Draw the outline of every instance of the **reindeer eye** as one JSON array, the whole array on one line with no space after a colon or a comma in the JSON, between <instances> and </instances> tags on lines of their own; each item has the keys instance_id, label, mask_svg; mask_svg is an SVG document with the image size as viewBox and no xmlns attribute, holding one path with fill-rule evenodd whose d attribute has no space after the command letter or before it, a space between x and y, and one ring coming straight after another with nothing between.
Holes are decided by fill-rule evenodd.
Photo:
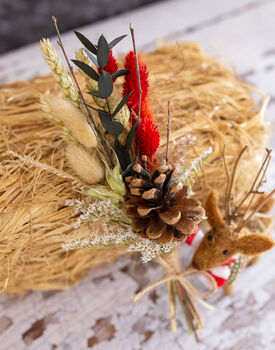
<instances>
[{"instance_id":1,"label":"reindeer eye","mask_svg":"<svg viewBox=\"0 0 275 350\"><path fill-rule=\"evenodd\" d=\"M226 248L223 252L224 255L228 255L229 252Z\"/></svg>"},{"instance_id":2,"label":"reindeer eye","mask_svg":"<svg viewBox=\"0 0 275 350\"><path fill-rule=\"evenodd\" d=\"M212 241L213 237L212 235L208 235L207 239L208 241Z\"/></svg>"}]
</instances>

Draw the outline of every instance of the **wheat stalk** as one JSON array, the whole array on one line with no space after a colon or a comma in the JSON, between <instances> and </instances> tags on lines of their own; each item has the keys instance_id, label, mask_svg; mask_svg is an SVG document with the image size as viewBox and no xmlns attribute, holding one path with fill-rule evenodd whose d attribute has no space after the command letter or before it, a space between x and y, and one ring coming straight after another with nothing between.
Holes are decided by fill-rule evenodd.
<instances>
[{"instance_id":1,"label":"wheat stalk","mask_svg":"<svg viewBox=\"0 0 275 350\"><path fill-rule=\"evenodd\" d=\"M75 177L65 172L47 164L41 162L27 155L22 155L14 151L10 150L9 149L6 153L6 154L10 154L14 157L19 159L22 163L31 167L36 167L49 172L56 175L56 176L61 177L72 182L73 188L73 189L77 191L86 189L83 183L82 183Z\"/></svg>"},{"instance_id":2,"label":"wheat stalk","mask_svg":"<svg viewBox=\"0 0 275 350\"><path fill-rule=\"evenodd\" d=\"M68 97L77 108L80 108L80 102L78 92L75 84L72 80L70 74L66 71L62 62L60 58L51 44L49 39L43 38L40 42L43 55L46 62L52 70L53 75L55 79L61 87L65 96Z\"/></svg>"}]
</instances>

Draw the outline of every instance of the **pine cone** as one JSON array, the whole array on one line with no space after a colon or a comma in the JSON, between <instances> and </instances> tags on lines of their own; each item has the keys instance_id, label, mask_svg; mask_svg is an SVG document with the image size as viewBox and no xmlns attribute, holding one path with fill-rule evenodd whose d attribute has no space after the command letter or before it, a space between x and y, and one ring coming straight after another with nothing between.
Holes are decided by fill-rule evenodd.
<instances>
[{"instance_id":1,"label":"pine cone","mask_svg":"<svg viewBox=\"0 0 275 350\"><path fill-rule=\"evenodd\" d=\"M158 242L163 244L178 241L182 241L197 230L200 219L204 216L205 212L198 199L187 198L188 186L185 186L180 183L173 183L174 168L166 165L157 168L152 174L148 171L145 163L144 169L140 164L135 164L132 169L130 175L125 177L125 181L127 185L129 194L127 202L127 215L133 218L132 229L140 234L144 238L156 239Z\"/></svg>"}]
</instances>

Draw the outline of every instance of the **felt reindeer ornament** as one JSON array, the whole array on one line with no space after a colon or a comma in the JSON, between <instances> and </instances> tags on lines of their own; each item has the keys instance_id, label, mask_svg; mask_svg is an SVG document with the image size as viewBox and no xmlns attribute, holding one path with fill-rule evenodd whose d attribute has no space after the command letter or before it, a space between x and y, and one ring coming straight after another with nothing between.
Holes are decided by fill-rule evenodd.
<instances>
[{"instance_id":1,"label":"felt reindeer ornament","mask_svg":"<svg viewBox=\"0 0 275 350\"><path fill-rule=\"evenodd\" d=\"M218 288L224 286L230 279L232 274L231 270L231 266L232 266L234 262L234 267L237 262L237 261L236 257L231 257L224 263L220 266L214 267L215 268L210 268L207 272L212 275L216 282ZM203 239L205 234L203 230L199 229L197 232L189 236L188 237L185 241L185 252L187 248L187 254L192 256L191 257L191 261L194 254L198 248Z\"/></svg>"},{"instance_id":2,"label":"felt reindeer ornament","mask_svg":"<svg viewBox=\"0 0 275 350\"><path fill-rule=\"evenodd\" d=\"M205 271L223 265L231 258L237 254L245 255L253 259L256 256L270 249L274 246L274 241L264 232L263 225L260 219L255 218L256 213L266 214L273 206L273 196L275 190L266 195L258 190L261 186L268 166L270 161L270 155L271 151L267 149L267 154L249 191L235 208L231 211L231 192L238 163L242 155L247 147L245 147L239 155L235 164L231 181L228 181L228 188L225 203L225 216L223 217L218 205L218 198L215 191L211 191L206 202L205 208L208 222L211 227L210 231L206 233L193 257L192 266L198 270ZM225 289L226 294L232 293L232 287ZM249 198L249 203L245 208L241 208ZM261 195L257 201L254 201L255 195ZM250 263L255 261L250 259Z\"/></svg>"}]
</instances>

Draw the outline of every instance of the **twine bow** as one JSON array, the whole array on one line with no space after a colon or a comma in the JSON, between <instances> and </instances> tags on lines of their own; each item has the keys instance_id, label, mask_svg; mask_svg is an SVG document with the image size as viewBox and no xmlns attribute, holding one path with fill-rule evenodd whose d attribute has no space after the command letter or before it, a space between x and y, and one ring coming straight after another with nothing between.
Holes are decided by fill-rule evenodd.
<instances>
[{"instance_id":1,"label":"twine bow","mask_svg":"<svg viewBox=\"0 0 275 350\"><path fill-rule=\"evenodd\" d=\"M178 256L178 252L176 248L174 251L168 254L163 254L155 259L163 266L166 276L163 278L145 288L130 299L135 302L145 295L145 294L163 283L167 282L169 298L170 317L171 325L171 331L176 331L175 310L175 299L172 295L172 291L169 282L172 281L176 281L180 282L183 287L190 295L195 296L197 301L210 311L214 309L214 307L204 301L203 299L211 297L217 290L217 284L214 278L211 274L206 271L199 271L189 267L185 271L181 271L181 268ZM211 283L211 290L206 293L200 291L185 277L188 275L193 275L203 275L207 277Z\"/></svg>"}]
</instances>

